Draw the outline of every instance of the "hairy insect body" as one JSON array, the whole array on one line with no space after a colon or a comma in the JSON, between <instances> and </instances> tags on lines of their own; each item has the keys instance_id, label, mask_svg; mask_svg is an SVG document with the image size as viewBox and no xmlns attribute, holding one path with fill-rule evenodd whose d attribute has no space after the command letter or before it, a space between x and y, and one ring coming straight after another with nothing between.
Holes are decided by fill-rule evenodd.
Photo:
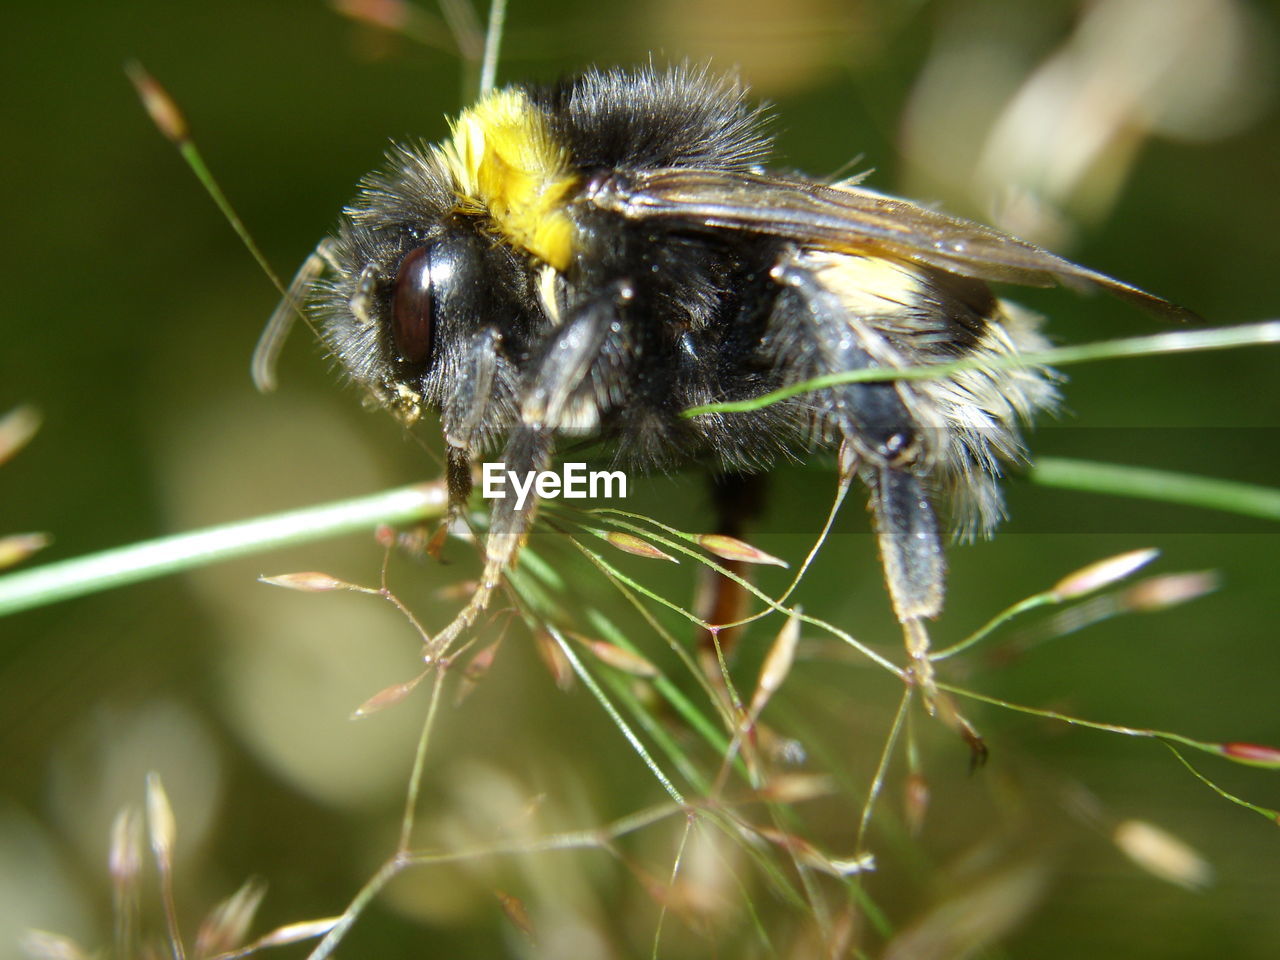
<instances>
[{"instance_id":1,"label":"hairy insect body","mask_svg":"<svg viewBox=\"0 0 1280 960\"><path fill-rule=\"evenodd\" d=\"M472 460L497 450L510 471L545 471L558 438L592 436L610 443L616 466L653 470L704 462L714 471L758 472L782 456L800 457L816 445L840 445L869 490L895 611L904 622L937 615L943 599L944 566L935 503L948 502L960 530L988 531L1000 516L999 464L1023 456L1018 422L1054 402L1055 391L1045 371L973 368L934 380L849 382L742 413L682 417L690 406L749 398L820 375L873 368L901 368L1014 354L1044 346L1032 320L994 298L986 280L1044 284L1059 276L1090 282L1158 310L1164 301L1001 234L845 183L827 184L763 171L771 144L741 87L695 70L642 71L592 72L549 88L515 87L492 94L460 117L443 147L396 146L385 170L373 174L298 281L330 349L352 379L408 420L426 406L441 411L454 505L466 502ZM441 641L469 624L516 554L537 507L506 498L493 506L483 587Z\"/></svg>"}]
</instances>

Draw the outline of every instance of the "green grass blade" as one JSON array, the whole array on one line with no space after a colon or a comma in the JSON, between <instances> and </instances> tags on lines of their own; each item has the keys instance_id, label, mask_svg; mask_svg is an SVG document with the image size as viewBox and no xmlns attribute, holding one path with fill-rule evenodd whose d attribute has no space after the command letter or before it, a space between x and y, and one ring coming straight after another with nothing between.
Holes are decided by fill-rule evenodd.
<instances>
[{"instance_id":1,"label":"green grass blade","mask_svg":"<svg viewBox=\"0 0 1280 960\"><path fill-rule=\"evenodd\" d=\"M1038 459L1030 472L1031 479L1041 485L1086 492L1146 499L1229 512L1280 522L1280 490L1257 485L1175 472L1065 458L1046 457Z\"/></svg>"},{"instance_id":2,"label":"green grass blade","mask_svg":"<svg viewBox=\"0 0 1280 960\"><path fill-rule=\"evenodd\" d=\"M245 555L359 531L371 531L376 525L409 523L443 516L448 497L441 483L411 485L368 496L318 505L146 541L15 573L0 578L0 616Z\"/></svg>"}]
</instances>

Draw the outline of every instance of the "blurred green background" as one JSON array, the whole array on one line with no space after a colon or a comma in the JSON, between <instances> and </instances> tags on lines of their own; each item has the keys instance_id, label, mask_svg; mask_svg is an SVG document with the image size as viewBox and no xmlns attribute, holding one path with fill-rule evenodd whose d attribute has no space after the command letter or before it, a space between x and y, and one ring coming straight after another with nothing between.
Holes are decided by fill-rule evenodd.
<instances>
[{"instance_id":1,"label":"blurred green background","mask_svg":"<svg viewBox=\"0 0 1280 960\"><path fill-rule=\"evenodd\" d=\"M137 57L180 101L206 158L271 261L285 274L312 248L391 137L439 138L467 92L457 58L345 18L319 2L125 3L9 6L0 45L5 202L0 410L28 402L44 415L40 435L0 472L0 532L48 530L56 539L41 561L433 477L436 463L387 416L365 411L303 334L289 346L277 395L254 393L247 357L276 296L172 148L151 127L121 69ZM1081 261L1195 308L1216 325L1274 317L1279 209L1275 5L1221 0L1124 0L1090 3L692 0L610 5L514 1L499 79L550 78L581 66L690 59L734 67L775 107L780 163L818 175L874 167L870 183L1028 234ZM417 638L391 608L365 596L287 594L255 583L256 575L314 569L376 583L382 552L368 536L277 553L18 615L0 623L0 958L28 925L61 931L92 947L109 943L108 825L121 805L139 802L146 771L161 772L179 818L179 909L189 935L206 908L254 874L270 885L255 929L338 912L392 848L424 699L353 725L345 718L362 700L417 670ZM900 756L869 841L881 868L865 885L897 930L918 931L959 893L1004 881L1028 889L988 956L1273 957L1280 940L1275 826L1216 797L1157 746L976 706L969 711L993 747L989 767L968 777L966 748L937 723L914 720L933 805L918 840L902 828ZM943 674L995 697L1204 738L1278 743L1275 532L1260 522L1013 483L1010 525L994 541L951 551L950 598L935 641L956 641L999 610L1096 558L1148 545L1165 551L1157 571L1220 570L1219 592L1173 612L1116 619L1002 663L978 653ZM451 848L596 826L665 797L582 686L559 692L521 629L513 629L486 680L461 704L445 701L429 756L418 845ZM617 858L598 850L465 861L406 872L356 927L342 955L625 957L649 952L658 911L642 875L666 882L681 829L669 821L628 839ZM1035 432L1034 450L1275 484L1278 410L1274 351L1258 349L1072 367L1063 416ZM806 769L835 776L836 794L798 808L797 832L834 856L850 854L858 817L900 689L830 642L812 638L765 720L808 751ZM771 893L743 849L711 832L688 850L689 887L707 898L668 918L662 956L814 955L812 920ZM860 503L852 502L800 596L806 606L895 657L899 647ZM833 482L818 463L776 471L771 513L752 542L796 562L821 521ZM1191 844L1214 866L1214 884L1192 893L1141 871L1107 837L1126 818L1148 820ZM1121 304L1059 291L1018 291L1017 299L1050 315L1052 337L1070 343L1160 329ZM475 574L461 547L453 568L394 560L392 583L430 626L449 615L436 590ZM707 524L702 484L692 475L646 482L629 506L687 530ZM597 574L571 577L583 603L610 610L651 657L697 694L658 639ZM1219 783L1264 805L1280 806L1277 775L1196 760ZM618 564L680 603L692 596L692 571L623 557ZM749 634L736 667L747 691L774 627ZM539 935L534 944L503 916L498 889L523 902ZM857 942L878 957L885 940L860 928ZM714 773L716 760L688 739L689 752ZM147 930L161 928L148 898Z\"/></svg>"}]
</instances>

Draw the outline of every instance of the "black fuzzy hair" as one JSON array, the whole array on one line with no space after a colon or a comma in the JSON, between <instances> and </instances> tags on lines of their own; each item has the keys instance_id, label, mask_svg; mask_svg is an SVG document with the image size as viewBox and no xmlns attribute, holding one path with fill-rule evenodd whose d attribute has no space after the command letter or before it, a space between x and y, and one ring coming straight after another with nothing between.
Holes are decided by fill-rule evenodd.
<instances>
[{"instance_id":1,"label":"black fuzzy hair","mask_svg":"<svg viewBox=\"0 0 1280 960\"><path fill-rule=\"evenodd\" d=\"M774 146L765 126L768 117L764 108L747 101L747 88L735 77L714 76L707 68L683 65L661 71L651 65L631 70L590 70L548 87L527 87L530 100L547 114L553 138L568 147L572 164L580 170L676 167L708 167L732 170L750 170L764 162Z\"/></svg>"}]
</instances>

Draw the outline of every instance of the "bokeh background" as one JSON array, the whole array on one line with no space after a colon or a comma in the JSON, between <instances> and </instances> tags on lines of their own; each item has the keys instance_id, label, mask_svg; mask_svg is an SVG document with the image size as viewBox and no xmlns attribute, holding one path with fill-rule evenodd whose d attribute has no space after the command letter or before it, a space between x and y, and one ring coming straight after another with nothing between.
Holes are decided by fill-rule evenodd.
<instances>
[{"instance_id":1,"label":"bokeh background","mask_svg":"<svg viewBox=\"0 0 1280 960\"><path fill-rule=\"evenodd\" d=\"M3 217L0 408L34 404L44 424L31 446L0 469L0 532L50 531L49 561L172 532L363 493L436 475L428 429L416 441L342 387L304 334L289 346L277 395L253 392L247 357L276 296L183 164L141 111L121 66L136 57L180 100L205 156L268 256L285 274L311 249L391 137L438 137L466 94L463 67L446 51L352 21L318 2L125 3L10 4L0 42ZM615 4L513 2L500 79L549 78L584 65L707 59L740 72L775 107L780 163L818 175L874 167L873 184L1004 226L1196 309L1216 325L1277 314L1277 7L1245 0L644 2ZM375 583L383 551L367 536L283 551L19 615L0 622L0 957L14 956L26 926L57 930L92 948L110 943L109 824L121 805L140 802L146 771L161 773L178 815L178 898L185 929L252 874L270 885L255 929L338 912L392 848L424 699L354 724L346 716L373 692L414 675L417 639L393 609L366 596L289 594L255 583L258 574L314 569ZM1280 940L1276 827L1212 794L1158 746L973 706L994 753L986 770L968 776L966 749L937 723L913 723L933 803L918 839L904 831L900 756L869 840L881 867L864 886L897 931L921 931L964 891L996 891L957 910L1000 934L986 956L1273 957ZM1149 545L1164 550L1158 571L1219 570L1220 591L1173 612L1116 619L1009 659L974 655L945 674L994 697L1211 739L1278 743L1275 532L1260 522L1011 482L1012 523L993 541L952 551L949 609L934 630L940 644L960 638L1003 607L1102 556ZM581 686L561 691L518 628L477 690L442 710L428 760L419 845L452 849L597 825L664 799L660 789ZM623 957L650 951L658 908L637 871L666 879L681 830L669 821L629 838L619 859L598 850L508 858L476 856L403 875L357 926L342 955ZM1034 434L1035 451L1275 483L1276 353L1258 349L1072 367L1063 415ZM834 776L835 794L798 808L800 833L834 855L850 854L860 808L900 690L831 642L811 637L766 720L808 752L802 769ZM686 916L667 920L662 956L815 954L811 919L770 892L744 849L707 832L689 850ZM852 504L801 594L805 605L891 654L898 648L863 511ZM795 561L820 523L833 486L829 464L777 470L771 512L752 541ZM1126 860L1108 834L1130 817L1154 823L1189 844L1214 868L1210 886L1186 891ZM1052 337L1071 343L1161 329L1122 305L1061 291L1020 291L1017 299L1052 316ZM393 561L394 586L430 625L449 615L438 589L475 574L461 549L454 567ZM630 506L686 529L707 523L702 483L691 474L644 483ZM695 691L667 651L597 574L572 577L584 603L610 610L654 660ZM1219 784L1265 805L1280 805L1276 775L1199 760ZM692 596L692 571L623 558L619 564L679 603ZM748 689L773 627L748 635L735 668ZM507 918L496 890L519 899L533 919L536 943ZM859 932L867 956L886 951L882 936ZM148 931L161 929L152 899L145 901Z\"/></svg>"}]
</instances>

